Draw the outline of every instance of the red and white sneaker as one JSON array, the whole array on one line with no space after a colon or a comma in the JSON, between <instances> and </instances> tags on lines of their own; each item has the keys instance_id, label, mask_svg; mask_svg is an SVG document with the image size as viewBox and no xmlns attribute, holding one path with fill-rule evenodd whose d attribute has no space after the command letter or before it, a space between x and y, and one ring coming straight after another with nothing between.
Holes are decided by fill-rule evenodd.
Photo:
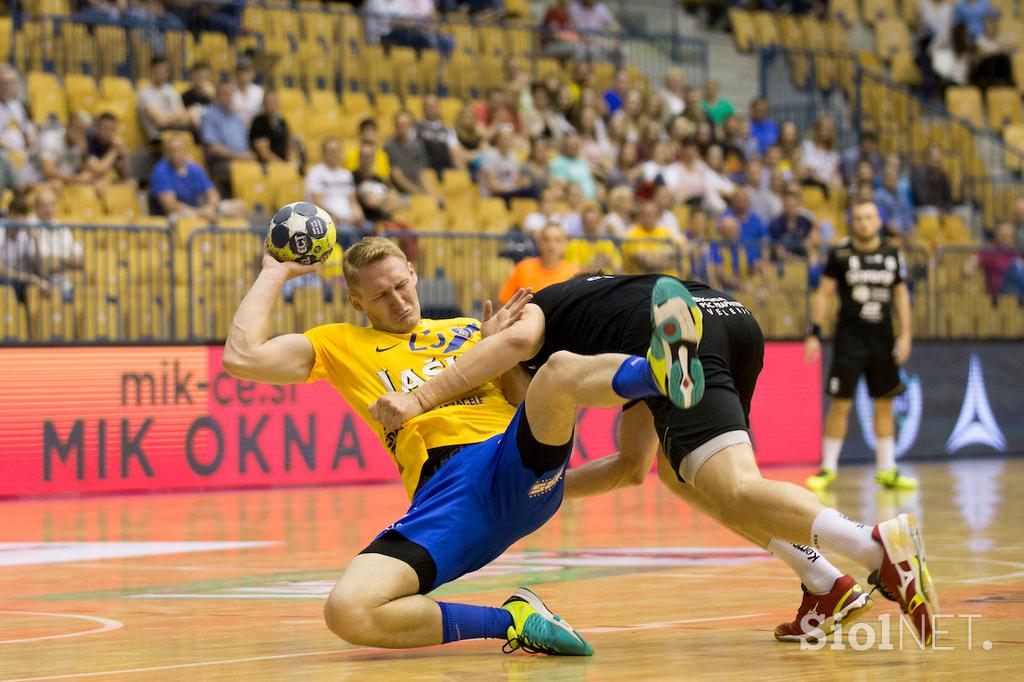
<instances>
[{"instance_id":1,"label":"red and white sneaker","mask_svg":"<svg viewBox=\"0 0 1024 682\"><path fill-rule=\"evenodd\" d=\"M845 575L837 579L829 592L822 595L813 595L802 585L803 599L793 622L779 624L774 631L775 638L780 641L793 642L805 641L815 643L831 634L839 622L851 622L871 608L873 602L851 576Z\"/></svg>"},{"instance_id":2,"label":"red and white sneaker","mask_svg":"<svg viewBox=\"0 0 1024 682\"><path fill-rule=\"evenodd\" d=\"M938 612L938 597L926 565L923 540L913 515L901 514L895 518L878 524L873 528L872 537L883 546L882 566L870 575L868 581L875 585L884 596L898 603L917 631L921 642L926 646L931 644L933 631L934 617Z\"/></svg>"}]
</instances>

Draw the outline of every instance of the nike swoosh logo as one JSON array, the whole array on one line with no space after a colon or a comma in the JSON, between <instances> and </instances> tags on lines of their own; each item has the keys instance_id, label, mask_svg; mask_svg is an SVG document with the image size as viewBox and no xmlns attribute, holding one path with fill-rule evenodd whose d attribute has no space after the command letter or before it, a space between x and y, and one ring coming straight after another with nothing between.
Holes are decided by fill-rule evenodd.
<instances>
[{"instance_id":1,"label":"nike swoosh logo","mask_svg":"<svg viewBox=\"0 0 1024 682\"><path fill-rule=\"evenodd\" d=\"M383 348L382 348L378 346L376 348L376 352L384 352L393 348L400 344L398 343L394 344L394 345Z\"/></svg>"}]
</instances>

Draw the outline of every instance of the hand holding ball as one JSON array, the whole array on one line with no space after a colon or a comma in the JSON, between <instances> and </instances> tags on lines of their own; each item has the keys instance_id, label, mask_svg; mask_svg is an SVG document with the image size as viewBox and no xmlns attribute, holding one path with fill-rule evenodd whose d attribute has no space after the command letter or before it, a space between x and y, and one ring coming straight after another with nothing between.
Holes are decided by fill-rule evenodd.
<instances>
[{"instance_id":1,"label":"hand holding ball","mask_svg":"<svg viewBox=\"0 0 1024 682\"><path fill-rule=\"evenodd\" d=\"M281 262L290 261L305 265L312 265L327 260L336 242L336 228L330 215L323 209L309 202L292 202L280 208L272 218L266 240L266 250L272 257Z\"/></svg>"}]
</instances>

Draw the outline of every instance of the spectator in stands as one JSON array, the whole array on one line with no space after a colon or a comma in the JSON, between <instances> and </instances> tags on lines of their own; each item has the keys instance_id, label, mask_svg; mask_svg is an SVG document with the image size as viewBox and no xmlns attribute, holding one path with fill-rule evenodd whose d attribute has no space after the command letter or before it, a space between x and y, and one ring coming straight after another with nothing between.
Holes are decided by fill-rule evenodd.
<instances>
[{"instance_id":1,"label":"spectator in stands","mask_svg":"<svg viewBox=\"0 0 1024 682\"><path fill-rule=\"evenodd\" d=\"M821 187L827 196L832 189L842 187L842 180L839 170L839 155L836 149L836 133L834 120L829 116L821 116L816 120L810 137L804 141L801 150L802 165L799 170L803 184Z\"/></svg>"},{"instance_id":2,"label":"spectator in stands","mask_svg":"<svg viewBox=\"0 0 1024 682\"><path fill-rule=\"evenodd\" d=\"M679 237L683 235L682 229L678 219L674 211L675 203L673 194L666 185L655 185L651 199L659 210L660 212L658 223L666 227L675 237Z\"/></svg>"},{"instance_id":3,"label":"spectator in stands","mask_svg":"<svg viewBox=\"0 0 1024 682\"><path fill-rule=\"evenodd\" d=\"M76 111L69 116L68 123L64 128L51 128L40 136L38 157L42 178L53 185L58 191L63 184L74 182L91 182L99 179L94 173L85 168L87 149L86 132L89 124L84 113Z\"/></svg>"},{"instance_id":4,"label":"spectator in stands","mask_svg":"<svg viewBox=\"0 0 1024 682\"><path fill-rule=\"evenodd\" d=\"M569 58L582 59L585 53L580 35L573 26L570 14L570 0L556 0L547 10L543 19L540 39L542 52L545 56L563 59Z\"/></svg>"},{"instance_id":5,"label":"spectator in stands","mask_svg":"<svg viewBox=\"0 0 1024 682\"><path fill-rule=\"evenodd\" d=\"M685 108L682 115L692 123L695 127L704 121L711 122L711 118L702 106L702 96L701 89L696 87L687 87L684 94Z\"/></svg>"},{"instance_id":6,"label":"spectator in stands","mask_svg":"<svg viewBox=\"0 0 1024 682\"><path fill-rule=\"evenodd\" d=\"M594 200L598 198L597 187L588 162L581 155L580 151L581 145L579 136L574 133L566 136L559 156L551 162L550 167L551 177L579 184L585 199Z\"/></svg>"},{"instance_id":7,"label":"spectator in stands","mask_svg":"<svg viewBox=\"0 0 1024 682\"><path fill-rule=\"evenodd\" d=\"M358 129L359 144L350 148L346 153L344 167L355 173L360 164L362 145L367 144L372 145L375 150L373 165L375 174L383 178L389 178L391 174L391 166L387 154L379 146L379 130L376 120L371 117L365 117L360 121Z\"/></svg>"},{"instance_id":8,"label":"spectator in stands","mask_svg":"<svg viewBox=\"0 0 1024 682\"><path fill-rule=\"evenodd\" d=\"M984 90L990 87L1014 86L1010 57L1017 47L1004 38L1000 33L999 23L996 15L989 15L984 22L984 33L976 39L974 61L969 77L970 83Z\"/></svg>"},{"instance_id":9,"label":"spectator in stands","mask_svg":"<svg viewBox=\"0 0 1024 682\"><path fill-rule=\"evenodd\" d=\"M92 129L87 136L87 154L86 167L98 179L108 178L112 174L116 180L126 180L130 178L129 151L127 144L117 132L119 122L116 115L109 112L104 112L99 115Z\"/></svg>"},{"instance_id":10,"label":"spectator in stands","mask_svg":"<svg viewBox=\"0 0 1024 682\"><path fill-rule=\"evenodd\" d=\"M179 137L175 136L169 138L164 145L166 156L154 166L150 180L150 194L153 200L151 206L155 214L168 216L172 222L184 217L198 216L212 223L216 222L220 217L241 217L245 215L245 205L238 200L222 200L219 192L201 166L188 160L186 142Z\"/></svg>"},{"instance_id":11,"label":"spectator in stands","mask_svg":"<svg viewBox=\"0 0 1024 682\"><path fill-rule=\"evenodd\" d=\"M504 305L520 288L530 288L534 293L552 284L566 281L579 272L579 267L565 260L567 241L566 236L561 226L552 222L540 230L536 236L538 256L521 260L515 267L501 289L499 299Z\"/></svg>"},{"instance_id":12,"label":"spectator in stands","mask_svg":"<svg viewBox=\"0 0 1024 682\"><path fill-rule=\"evenodd\" d=\"M159 145L163 130L192 130L192 118L183 103L182 98L170 81L170 64L166 57L156 56L150 61L150 83L139 90L137 94L137 100L140 122L148 141L153 145Z\"/></svg>"},{"instance_id":13,"label":"spectator in stands","mask_svg":"<svg viewBox=\"0 0 1024 682\"><path fill-rule=\"evenodd\" d=\"M918 0L917 7L917 13L919 22L918 41L918 50L926 51L931 43L948 40L948 36L953 24L954 3L950 0Z\"/></svg>"},{"instance_id":14,"label":"spectator in stands","mask_svg":"<svg viewBox=\"0 0 1024 682\"><path fill-rule=\"evenodd\" d=\"M751 136L757 141L760 155L765 155L768 149L779 140L779 128L777 123L770 117L768 100L761 98L755 98L750 105L750 126Z\"/></svg>"},{"instance_id":15,"label":"spectator in stands","mask_svg":"<svg viewBox=\"0 0 1024 682\"><path fill-rule=\"evenodd\" d=\"M732 114L723 121L722 142L726 158L726 168L729 175L738 172L748 159L760 157L759 143L751 136L749 121L742 115Z\"/></svg>"},{"instance_id":16,"label":"spectator in stands","mask_svg":"<svg viewBox=\"0 0 1024 682\"><path fill-rule=\"evenodd\" d=\"M720 126L727 117L735 114L735 108L729 100L719 97L720 87L720 83L716 80L707 80L704 86L704 96L701 102L701 107L711 120L715 126Z\"/></svg>"},{"instance_id":17,"label":"spectator in stands","mask_svg":"<svg viewBox=\"0 0 1024 682\"><path fill-rule=\"evenodd\" d=\"M50 281L34 272L33 258L35 251L35 244L29 230L22 226L30 221L31 207L28 188L15 192L8 209L8 213L0 227L0 286L10 286L14 288L15 295L20 304L27 305L26 290L29 286L37 287L43 294L50 291Z\"/></svg>"},{"instance_id":18,"label":"spectator in stands","mask_svg":"<svg viewBox=\"0 0 1024 682\"><path fill-rule=\"evenodd\" d=\"M925 165L913 167L911 174L911 191L914 206L918 213L924 212L928 213L947 212L952 208L952 193L950 179L944 168L942 149L937 145L931 145L928 149Z\"/></svg>"},{"instance_id":19,"label":"spectator in stands","mask_svg":"<svg viewBox=\"0 0 1024 682\"><path fill-rule=\"evenodd\" d=\"M940 81L939 86L946 85L967 85L970 73L971 45L966 25L962 23L956 23L951 29L949 33L944 39L933 41L930 48L931 58L931 69ZM932 90L936 87L926 83Z\"/></svg>"},{"instance_id":20,"label":"spectator in stands","mask_svg":"<svg viewBox=\"0 0 1024 682\"><path fill-rule=\"evenodd\" d=\"M474 105L467 105L458 112L454 128L457 139L466 156L467 168L473 173L477 168L480 151L488 144L483 134L485 126L477 122Z\"/></svg>"},{"instance_id":21,"label":"spectator in stands","mask_svg":"<svg viewBox=\"0 0 1024 682\"><path fill-rule=\"evenodd\" d=\"M538 210L527 215L523 222L523 231L528 237L533 237L542 229L553 222L562 226L563 220L561 209L562 190L560 186L551 186L541 192Z\"/></svg>"},{"instance_id":22,"label":"spectator in stands","mask_svg":"<svg viewBox=\"0 0 1024 682\"><path fill-rule=\"evenodd\" d=\"M676 192L676 197L679 201L689 203L693 206L698 206L705 202L709 194L709 183L708 179L710 170L701 158L698 146L695 137L689 137L684 142L681 155L678 185Z\"/></svg>"},{"instance_id":23,"label":"spectator in stands","mask_svg":"<svg viewBox=\"0 0 1024 682\"><path fill-rule=\"evenodd\" d=\"M738 294L749 292L752 288L753 278L760 266L761 251L741 242L741 227L739 219L733 215L727 215L721 219L715 241L710 244L706 256L709 281L713 286L729 293Z\"/></svg>"},{"instance_id":24,"label":"spectator in stands","mask_svg":"<svg viewBox=\"0 0 1024 682\"><path fill-rule=\"evenodd\" d=\"M441 116L440 99L435 95L429 94L424 97L423 104L423 118L416 122L416 135L423 143L428 157L428 165L437 175L440 180L445 170L456 168L465 169L465 163L460 145L454 129L442 120Z\"/></svg>"},{"instance_id":25,"label":"spectator in stands","mask_svg":"<svg viewBox=\"0 0 1024 682\"><path fill-rule=\"evenodd\" d=\"M600 206L594 202L589 202L583 207L582 218L583 238L569 241L566 253L566 260L575 265L583 272L604 272L610 274L622 272L622 259L617 246L604 231Z\"/></svg>"},{"instance_id":26,"label":"spectator in stands","mask_svg":"<svg viewBox=\"0 0 1024 682\"><path fill-rule=\"evenodd\" d=\"M707 179L707 191L705 195L705 206L717 214L725 210L726 202L735 192L736 186L726 175L724 164L724 151L720 144L713 144L708 147L705 159L704 171Z\"/></svg>"},{"instance_id":27,"label":"spectator in stands","mask_svg":"<svg viewBox=\"0 0 1024 682\"><path fill-rule=\"evenodd\" d=\"M768 224L768 234L773 246L773 256L777 261L787 254L803 257L807 256L806 241L814 226L812 215L802 207L802 190L798 184L792 183L784 189L782 213Z\"/></svg>"},{"instance_id":28,"label":"spectator in stands","mask_svg":"<svg viewBox=\"0 0 1024 682\"><path fill-rule=\"evenodd\" d=\"M621 109L627 94L632 87L632 77L629 71L624 68L619 68L616 72L613 86L605 91L603 95L607 114L612 115Z\"/></svg>"},{"instance_id":29,"label":"spectator in stands","mask_svg":"<svg viewBox=\"0 0 1024 682\"><path fill-rule=\"evenodd\" d=\"M532 88L532 109L522 116L523 129L528 138L544 137L553 141L555 145L560 145L565 135L574 132L574 129L565 116L557 107L552 106L550 93L544 83L536 82Z\"/></svg>"},{"instance_id":30,"label":"spectator in stands","mask_svg":"<svg viewBox=\"0 0 1024 682\"><path fill-rule=\"evenodd\" d=\"M198 131L202 124L202 118L206 108L213 102L216 91L212 76L211 66L206 61L197 61L191 67L190 73L191 77L191 86L182 96L182 101L191 116L193 128Z\"/></svg>"},{"instance_id":31,"label":"spectator in stands","mask_svg":"<svg viewBox=\"0 0 1024 682\"><path fill-rule=\"evenodd\" d=\"M782 212L785 180L781 169L770 174L768 186L761 185L761 180L764 174L762 161L758 158L753 158L745 165L744 178L746 182L744 187L748 195L752 212L760 216L766 222L773 220Z\"/></svg>"},{"instance_id":32,"label":"spectator in stands","mask_svg":"<svg viewBox=\"0 0 1024 682\"><path fill-rule=\"evenodd\" d=\"M1000 295L1015 295L1023 308L1024 306L1024 255L1019 248L1013 224L1008 221L998 224L990 244L977 258L984 272L987 290L995 303Z\"/></svg>"},{"instance_id":33,"label":"spectator in stands","mask_svg":"<svg viewBox=\"0 0 1024 682\"><path fill-rule=\"evenodd\" d=\"M22 184L17 171L15 168L11 158L0 143L0 194L8 190L15 191Z\"/></svg>"},{"instance_id":34,"label":"spectator in stands","mask_svg":"<svg viewBox=\"0 0 1024 682\"><path fill-rule=\"evenodd\" d=\"M249 143L257 158L261 163L280 162L297 163L296 147L288 123L281 114L279 94L273 90L267 90L264 95L262 111L252 121L249 133Z\"/></svg>"},{"instance_id":35,"label":"spectator in stands","mask_svg":"<svg viewBox=\"0 0 1024 682\"><path fill-rule=\"evenodd\" d=\"M254 160L255 156L250 148L247 127L242 119L232 108L235 92L235 84L229 80L217 84L215 101L207 108L202 121L201 136L204 143L210 176L223 195L230 195L230 165L232 161Z\"/></svg>"},{"instance_id":36,"label":"spectator in stands","mask_svg":"<svg viewBox=\"0 0 1024 682\"><path fill-rule=\"evenodd\" d=\"M750 200L745 189L739 188L733 192L729 202L729 209L725 212L724 217L733 216L740 222L740 240L752 251L761 249L760 242L770 236L764 220L750 210ZM752 256L751 261L756 260Z\"/></svg>"},{"instance_id":37,"label":"spectator in stands","mask_svg":"<svg viewBox=\"0 0 1024 682\"><path fill-rule=\"evenodd\" d=\"M422 175L429 166L429 161L424 144L415 134L414 119L411 113L406 110L402 110L395 114L394 123L395 135L385 143L384 148L391 166L391 182L400 193L408 195L430 193L423 183Z\"/></svg>"},{"instance_id":38,"label":"spectator in stands","mask_svg":"<svg viewBox=\"0 0 1024 682\"><path fill-rule=\"evenodd\" d=\"M569 182L565 188L565 210L562 215L560 223L565 233L568 238L577 238L583 236L582 221L583 210L588 202L584 198L580 187L577 183Z\"/></svg>"},{"instance_id":39,"label":"spectator in stands","mask_svg":"<svg viewBox=\"0 0 1024 682\"><path fill-rule=\"evenodd\" d=\"M536 191L538 195L550 184L550 174L551 148L548 139L538 137L530 139L530 149L529 154L522 168L522 172L529 178L530 184Z\"/></svg>"},{"instance_id":40,"label":"spectator in stands","mask_svg":"<svg viewBox=\"0 0 1024 682\"><path fill-rule=\"evenodd\" d=\"M514 134L510 126L506 126L498 131L494 146L483 153L481 163L481 180L480 187L484 196L494 196L502 198L510 206L513 198L538 198L539 194L530 177L524 172L514 148Z\"/></svg>"},{"instance_id":41,"label":"spectator in stands","mask_svg":"<svg viewBox=\"0 0 1024 682\"><path fill-rule=\"evenodd\" d=\"M888 164L882 175L882 183L874 192L874 199L881 213L887 217L886 225L902 235L908 235L914 226L914 218L913 207L907 198L899 191L899 168Z\"/></svg>"},{"instance_id":42,"label":"spectator in stands","mask_svg":"<svg viewBox=\"0 0 1024 682\"><path fill-rule=\"evenodd\" d=\"M597 0L580 0L570 6L570 18L574 29L580 33L587 55L591 61L614 61L619 49L616 39L608 34L618 33L620 29L619 25L612 13L604 3Z\"/></svg>"},{"instance_id":43,"label":"spectator in stands","mask_svg":"<svg viewBox=\"0 0 1024 682\"><path fill-rule=\"evenodd\" d=\"M779 128L779 132L778 145L783 159L791 159L793 154L800 148L801 142L799 131L794 121L784 121Z\"/></svg>"},{"instance_id":44,"label":"spectator in stands","mask_svg":"<svg viewBox=\"0 0 1024 682\"><path fill-rule=\"evenodd\" d=\"M511 102L507 92L501 88L493 88L488 92L486 100L477 102L473 107L478 132L485 141L492 141L497 132L499 126L503 124L511 124L518 134L521 130L521 123L515 108L515 103Z\"/></svg>"},{"instance_id":45,"label":"spectator in stands","mask_svg":"<svg viewBox=\"0 0 1024 682\"><path fill-rule=\"evenodd\" d=\"M57 222L59 201L57 193L48 186L43 186L36 190L34 197L35 217L33 221L44 229L33 230L33 248L31 256L34 271L38 276L48 280L51 288L61 291L65 301L71 301L75 285L68 275L69 271L83 269L83 248L75 239L70 229Z\"/></svg>"},{"instance_id":46,"label":"spectator in stands","mask_svg":"<svg viewBox=\"0 0 1024 682\"><path fill-rule=\"evenodd\" d=\"M873 177L879 177L882 169L882 157L879 151L877 135L871 130L861 130L859 137L858 144L843 151L841 157L840 168L843 182L847 186L854 184L857 176L858 164L865 162L869 163L873 171Z\"/></svg>"},{"instance_id":47,"label":"spectator in stands","mask_svg":"<svg viewBox=\"0 0 1024 682\"><path fill-rule=\"evenodd\" d=\"M313 166L307 173L305 181L306 200L322 207L330 213L338 227L359 225L363 220L362 210L357 199L355 180L352 173L341 165L343 146L341 140L336 137L328 137L322 144L321 162Z\"/></svg>"},{"instance_id":48,"label":"spectator in stands","mask_svg":"<svg viewBox=\"0 0 1024 682\"><path fill-rule=\"evenodd\" d=\"M391 0L366 0L364 7L367 16L367 34L372 43L379 39L382 44L410 47L417 50L430 49L438 50L446 57L451 53L454 43L450 37L438 32L436 26L436 9L433 0L406 0L402 3Z\"/></svg>"},{"instance_id":49,"label":"spectator in stands","mask_svg":"<svg viewBox=\"0 0 1024 682\"><path fill-rule=\"evenodd\" d=\"M953 15L953 26L960 24L965 26L969 39L973 43L984 34L984 23L987 18L998 15L988 0L957 0L954 6Z\"/></svg>"},{"instance_id":50,"label":"spectator in stands","mask_svg":"<svg viewBox=\"0 0 1024 682\"><path fill-rule=\"evenodd\" d=\"M390 184L389 179L378 174L376 158L377 146L369 141L362 141L357 150L358 164L353 174L356 186L356 196L366 221L374 225L391 219L391 215L398 202L397 197Z\"/></svg>"},{"instance_id":51,"label":"spectator in stands","mask_svg":"<svg viewBox=\"0 0 1024 682\"><path fill-rule=\"evenodd\" d=\"M595 108L588 106L580 110L578 122L578 127L581 140L581 151L583 156L588 162L595 177L602 181L607 181L614 171L615 150L609 138L603 121Z\"/></svg>"},{"instance_id":52,"label":"spectator in stands","mask_svg":"<svg viewBox=\"0 0 1024 682\"><path fill-rule=\"evenodd\" d=\"M622 245L622 253L625 271L631 274L665 273L677 276L686 276L679 268L687 246L685 238L677 237L666 227L658 223L661 212L652 200L641 205L637 222L626 235Z\"/></svg>"},{"instance_id":53,"label":"spectator in stands","mask_svg":"<svg viewBox=\"0 0 1024 682\"><path fill-rule=\"evenodd\" d=\"M20 170L26 165L29 153L36 143L36 131L30 120L25 107L19 98L20 81L18 71L9 65L2 65L0 69L0 145L8 154L16 169Z\"/></svg>"},{"instance_id":54,"label":"spectator in stands","mask_svg":"<svg viewBox=\"0 0 1024 682\"><path fill-rule=\"evenodd\" d=\"M630 186L620 186L613 187L609 192L607 198L609 211L602 221L601 229L604 234L616 239L622 239L631 228L633 221L634 194Z\"/></svg>"},{"instance_id":55,"label":"spectator in stands","mask_svg":"<svg viewBox=\"0 0 1024 682\"><path fill-rule=\"evenodd\" d=\"M637 143L631 142L625 142L620 148L616 164L606 180L606 185L612 187L623 185L633 188L639 185L643 180L643 165L640 160Z\"/></svg>"},{"instance_id":56,"label":"spectator in stands","mask_svg":"<svg viewBox=\"0 0 1024 682\"><path fill-rule=\"evenodd\" d=\"M235 87L232 98L231 108L243 122L247 130L251 125L252 121L261 110L264 99L264 91L263 87L255 83L255 72L252 62L247 58L242 58L237 61L235 72Z\"/></svg>"},{"instance_id":57,"label":"spectator in stands","mask_svg":"<svg viewBox=\"0 0 1024 682\"><path fill-rule=\"evenodd\" d=\"M676 159L676 152L674 144L669 140L663 140L654 146L652 157L641 165L643 182L652 186L656 184L664 185L673 193L680 192L680 179L681 165Z\"/></svg>"},{"instance_id":58,"label":"spectator in stands","mask_svg":"<svg viewBox=\"0 0 1024 682\"><path fill-rule=\"evenodd\" d=\"M666 121L682 114L686 109L685 96L685 78L683 70L678 67L670 67L666 72L663 81L663 85L659 92L664 103Z\"/></svg>"}]
</instances>

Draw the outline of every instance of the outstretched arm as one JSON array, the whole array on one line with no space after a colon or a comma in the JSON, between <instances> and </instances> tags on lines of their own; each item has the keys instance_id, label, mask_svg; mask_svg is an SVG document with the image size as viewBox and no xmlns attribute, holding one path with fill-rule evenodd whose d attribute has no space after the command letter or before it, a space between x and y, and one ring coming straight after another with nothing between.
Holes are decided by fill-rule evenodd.
<instances>
[{"instance_id":1,"label":"outstretched arm","mask_svg":"<svg viewBox=\"0 0 1024 682\"><path fill-rule=\"evenodd\" d=\"M387 393L369 406L371 416L387 429L393 429L412 418L456 398L515 367L519 362L533 357L543 344L544 334L544 314L538 306L526 303L520 317L505 329L482 340L459 357L457 361L430 379L426 383L410 393Z\"/></svg>"},{"instance_id":2,"label":"outstretched arm","mask_svg":"<svg viewBox=\"0 0 1024 682\"><path fill-rule=\"evenodd\" d=\"M302 334L286 334L268 340L271 309L286 280L315 271L315 266L304 266L294 263L282 263L265 253L262 270L236 312L225 346L222 362L227 373L236 378L276 384L304 383L314 365L315 355L311 342Z\"/></svg>"},{"instance_id":3,"label":"outstretched arm","mask_svg":"<svg viewBox=\"0 0 1024 682\"><path fill-rule=\"evenodd\" d=\"M618 431L620 452L589 461L566 471L565 480L565 498L577 498L600 494L617 488L642 484L650 471L659 446L651 412L644 403L640 403L622 412Z\"/></svg>"}]
</instances>

